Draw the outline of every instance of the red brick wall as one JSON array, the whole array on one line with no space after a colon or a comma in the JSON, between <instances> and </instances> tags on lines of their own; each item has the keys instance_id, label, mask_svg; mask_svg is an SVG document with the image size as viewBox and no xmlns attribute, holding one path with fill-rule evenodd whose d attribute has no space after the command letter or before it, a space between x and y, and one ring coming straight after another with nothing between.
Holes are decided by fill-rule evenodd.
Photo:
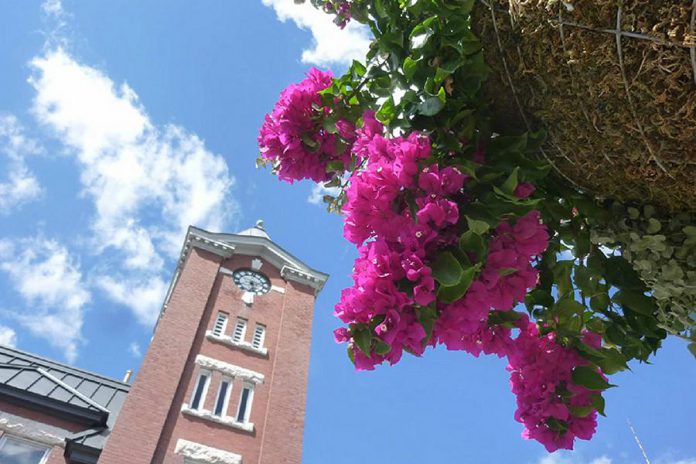
<instances>
[{"instance_id":1,"label":"red brick wall","mask_svg":"<svg viewBox=\"0 0 696 464\"><path fill-rule=\"evenodd\" d=\"M116 427L99 462L103 464L120 464L124 462L182 464L184 459L174 453L177 440L182 439L242 455L244 464L300 464L314 294L314 289L283 280L277 269L267 262L261 268L275 287L283 288L286 292L271 291L265 295L256 296L250 308L241 300L242 294L229 275L219 272L219 258L195 249L188 258L164 316L160 321L152 343L119 417ZM181 407L190 401L199 373L194 359L199 354L264 374L265 382L255 385L250 420L256 426L253 434L181 413ZM266 326L265 345L269 355L263 356L207 339L206 331L211 330L219 310L228 313L228 321L224 335L231 336L238 315L248 320L245 341L250 342L257 322ZM203 408L212 412L222 375L214 370ZM243 383L242 379L233 379L227 416L235 417ZM238 255L224 261L221 266L231 270L251 266L252 257Z\"/></svg>"},{"instance_id":2,"label":"red brick wall","mask_svg":"<svg viewBox=\"0 0 696 464\"><path fill-rule=\"evenodd\" d=\"M282 279L278 270L269 263L264 263L260 271L269 277L273 286L285 289L285 294L272 289L267 295L256 296L250 308L241 301L242 294L229 275L219 273L216 285L217 291L196 340L195 350L208 357L264 374L264 383L255 385L250 421L255 424L254 434L179 413L181 405L190 401L198 376L198 369L192 365L187 369L183 391L178 397L172 410L176 417L176 425L164 434L162 443L166 443L166 453L157 456L168 464L184 462L174 454L177 439L181 438L241 455L245 464L261 463L261 447L268 422L276 420L277 424L291 424L296 429L289 432L286 427L277 442L266 446L274 448L276 455L286 456L280 461L300 464L307 370L311 335L311 321L314 299L313 289L292 284ZM250 342L257 322L266 326L264 346L268 349L268 357L252 353L207 339L204 332L211 330L219 310L229 315L224 335L231 336L237 317L248 319L245 341ZM227 416L235 416L244 382L240 379L233 379ZM204 406L209 412L213 409L221 377L219 373L213 372ZM222 264L229 270L251 266L252 257L235 256ZM276 378L273 368L281 371L282 382ZM274 404L285 403L280 407L267 407L272 399ZM282 366L290 361L291 366Z\"/></svg>"},{"instance_id":3,"label":"red brick wall","mask_svg":"<svg viewBox=\"0 0 696 464\"><path fill-rule=\"evenodd\" d=\"M310 347L311 341L311 330L314 299L313 290L289 281L287 286L286 296L282 310L282 320L274 350L275 354L273 372L267 383L269 394L268 416L263 433L259 464L300 464L301 460Z\"/></svg>"},{"instance_id":4,"label":"red brick wall","mask_svg":"<svg viewBox=\"0 0 696 464\"><path fill-rule=\"evenodd\" d=\"M190 252L169 302L167 310L160 320L154 337L118 418L116 425L99 460L100 464L151 463L161 435L181 379L191 362L192 342L195 338L219 269L220 258L209 252L194 248Z\"/></svg>"}]
</instances>

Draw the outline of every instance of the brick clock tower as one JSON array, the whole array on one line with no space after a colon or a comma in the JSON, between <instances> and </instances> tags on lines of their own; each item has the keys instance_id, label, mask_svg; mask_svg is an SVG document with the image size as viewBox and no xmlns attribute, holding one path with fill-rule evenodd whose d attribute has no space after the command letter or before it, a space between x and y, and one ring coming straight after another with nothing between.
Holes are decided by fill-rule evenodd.
<instances>
[{"instance_id":1,"label":"brick clock tower","mask_svg":"<svg viewBox=\"0 0 696 464\"><path fill-rule=\"evenodd\" d=\"M314 303L328 276L311 268L273 242L259 221L254 228L235 234L212 233L192 227L188 231L179 262L147 353L100 459L99 464L300 464L301 458L312 319Z\"/></svg>"}]
</instances>

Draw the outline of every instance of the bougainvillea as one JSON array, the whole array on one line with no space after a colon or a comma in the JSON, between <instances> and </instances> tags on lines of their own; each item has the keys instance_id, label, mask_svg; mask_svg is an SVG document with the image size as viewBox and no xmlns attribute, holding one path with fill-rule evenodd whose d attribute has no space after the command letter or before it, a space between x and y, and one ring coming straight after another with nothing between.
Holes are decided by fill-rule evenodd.
<instances>
[{"instance_id":1,"label":"bougainvillea","mask_svg":"<svg viewBox=\"0 0 696 464\"><path fill-rule=\"evenodd\" d=\"M604 414L603 391L611 386L605 377L626 368L630 359L647 360L666 335L657 325L655 303L641 280L622 256L608 255L590 241L590 231L604 211L592 200L548 175L550 166L536 157L543 134L500 135L493 132L480 89L487 73L479 42L469 28L473 0L355 1L312 0L315 5L336 16L339 26L351 18L367 24L375 36L365 64L354 62L343 76L332 79L330 74L312 69L304 81L288 87L263 125L259 139L262 161L270 161L282 181L310 179L338 189L338 195L325 197L330 209L344 215L344 237L357 247L352 286L343 290L334 313L344 325L333 332L337 342L347 344L348 355L358 370L371 370L381 363L396 364L405 352L418 356L439 345L475 355L492 354L507 359L512 391L518 400L514 418L524 426L523 437L540 441L547 449L572 448L575 439L589 439L597 428L597 414Z\"/></svg>"},{"instance_id":2,"label":"bougainvillea","mask_svg":"<svg viewBox=\"0 0 696 464\"><path fill-rule=\"evenodd\" d=\"M333 161L347 161L350 155L347 148L340 150L337 144L340 136L349 140L354 137L354 127L349 123L343 120L336 122L337 133L330 133L323 129L323 121L330 109L323 106L318 92L330 86L333 81L331 72L324 72L314 68L307 73L306 79L285 89L272 112L268 114L261 129L258 141L263 158L271 162L276 170L280 179L291 183L295 180L311 179L318 183L329 179L326 168Z\"/></svg>"}]
</instances>

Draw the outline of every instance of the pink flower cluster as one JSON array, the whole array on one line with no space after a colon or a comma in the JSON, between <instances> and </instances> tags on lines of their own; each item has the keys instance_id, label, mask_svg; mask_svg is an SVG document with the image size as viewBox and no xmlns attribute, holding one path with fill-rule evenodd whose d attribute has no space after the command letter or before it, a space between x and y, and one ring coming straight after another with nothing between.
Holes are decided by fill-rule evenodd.
<instances>
[{"instance_id":1,"label":"pink flower cluster","mask_svg":"<svg viewBox=\"0 0 696 464\"><path fill-rule=\"evenodd\" d=\"M596 430L597 414L592 403L592 397L600 393L573 383L572 372L575 367L587 364L574 350L559 345L555 340L554 333L540 336L536 325L524 315L520 322L520 333L508 350L508 370L511 374L511 388L517 399L516 420L524 425L523 437L536 440L543 444L550 453L558 449L572 449L575 438L589 440ZM584 341L595 348L600 348L602 338L596 334L587 333Z\"/></svg>"},{"instance_id":2,"label":"pink flower cluster","mask_svg":"<svg viewBox=\"0 0 696 464\"><path fill-rule=\"evenodd\" d=\"M317 93L332 85L333 77L331 71L323 72L313 67L307 74L306 79L296 84L292 84L282 91L279 99L271 113L266 115L258 140L262 157L272 162L280 179L291 183L296 180L309 179L319 182L330 180L332 173L327 172L327 165L333 161L342 161L347 166L351 156L349 147L337 153L337 144L339 136L350 143L355 136L353 125L341 119L336 124L338 134L331 133L323 128L324 121L330 110L322 105L321 96Z\"/></svg>"},{"instance_id":3,"label":"pink flower cluster","mask_svg":"<svg viewBox=\"0 0 696 464\"><path fill-rule=\"evenodd\" d=\"M353 175L346 193L344 236L359 247L359 257L356 261L353 273L354 285L342 292L341 300L336 306L336 315L347 324L374 324L374 335L390 347L387 353L366 355L358 349L354 350L357 369L369 369L386 360L392 364L399 360L404 350L419 355L425 350L426 334L418 315L418 308L434 303L436 286L428 261L436 251L457 240L458 204L452 200L459 195L466 178L457 168L432 165L421 169L421 162L430 157L430 140L417 132L406 137L386 138L381 135L381 125L368 113L362 128L358 130L358 137L353 151L360 157L366 158L366 167ZM346 329L338 329L336 333L337 340L348 341Z\"/></svg>"},{"instance_id":4,"label":"pink flower cluster","mask_svg":"<svg viewBox=\"0 0 696 464\"><path fill-rule=\"evenodd\" d=\"M545 227L540 220L539 211L533 211L517 220L513 226L508 222L503 222L496 228L495 233L489 244L489 251L484 268L476 281L472 283L466 295L461 299L449 305L440 305L440 316L436 323L434 334L438 342L444 344L449 350L463 350L477 356L482 352L504 356L509 339L509 332L500 327L488 327L488 318L490 310L510 311L517 302L523 301L528 289L536 287L538 274L531 264L531 260L546 249L549 237Z\"/></svg>"},{"instance_id":5,"label":"pink flower cluster","mask_svg":"<svg viewBox=\"0 0 696 464\"><path fill-rule=\"evenodd\" d=\"M575 438L588 439L594 433L597 418L591 400L599 393L572 383L573 368L586 364L575 351L560 344L550 335L541 336L535 323L530 322L527 316L511 311L538 282L538 273L531 263L547 248L549 236L537 210L517 218L504 218L490 234L486 251L469 252L468 259L481 268L462 297L449 304L437 299L438 285L433 274L433 263L444 251L459 247L459 239L469 228L461 213L471 199L464 188L469 178L453 166L432 162L430 137L417 132L397 137L384 137L384 129L372 112L366 112L357 127L346 121L337 121L335 134L324 129L325 118L331 111L323 107L318 93L332 84L332 74L312 69L304 81L286 88L272 113L266 117L259 139L263 157L273 162L280 179L290 182L306 178L324 182L334 175L327 167L333 161L363 166L352 174L346 193L344 236L360 250L353 271L354 285L344 290L334 312L347 326L334 331L337 342L349 342L357 370L371 370L382 362L397 363L405 351L421 356L427 345L444 344L449 350L463 350L477 357L482 353L508 357L512 390L518 399L515 418L525 426L523 436L540 441L549 450L572 447ZM534 185L520 182L513 193L521 200L534 193ZM491 316L517 322L513 325L491 323ZM485 162L479 150L471 159L478 164ZM589 343L599 346L601 337L588 335ZM337 150L339 140L349 148Z\"/></svg>"}]
</instances>

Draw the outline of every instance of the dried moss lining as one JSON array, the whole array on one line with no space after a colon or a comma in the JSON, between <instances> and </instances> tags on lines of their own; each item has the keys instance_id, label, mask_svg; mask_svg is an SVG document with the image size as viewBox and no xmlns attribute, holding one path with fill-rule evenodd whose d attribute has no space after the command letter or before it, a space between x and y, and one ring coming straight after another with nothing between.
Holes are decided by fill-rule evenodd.
<instances>
[{"instance_id":1,"label":"dried moss lining","mask_svg":"<svg viewBox=\"0 0 696 464\"><path fill-rule=\"evenodd\" d=\"M578 186L604 198L652 203L670 212L696 211L696 58L694 26L694 0L611 0L600 2L588 0L560 1L540 0L487 0L477 10L476 26L485 46L487 63L495 71L486 89L502 130L526 130L527 126L548 128L549 136L544 152L560 173ZM521 116L519 106L526 110Z\"/></svg>"}]
</instances>

